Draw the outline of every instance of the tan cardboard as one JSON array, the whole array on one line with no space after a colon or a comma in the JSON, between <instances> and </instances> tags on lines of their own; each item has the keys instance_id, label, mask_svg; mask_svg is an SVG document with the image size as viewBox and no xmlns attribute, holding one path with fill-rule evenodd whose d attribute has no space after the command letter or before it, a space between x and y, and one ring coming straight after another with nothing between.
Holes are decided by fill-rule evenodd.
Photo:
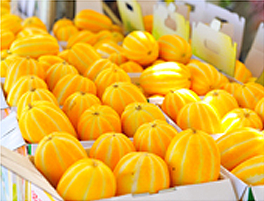
<instances>
[{"instance_id":1,"label":"tan cardboard","mask_svg":"<svg viewBox=\"0 0 264 201\"><path fill-rule=\"evenodd\" d=\"M228 27L223 27L220 31L229 35L232 40L237 43L237 53L236 58L238 59L240 55L243 39L245 24L245 18L240 16L236 13L231 12L228 10L214 4L208 3L206 3L205 6L203 18L201 22L205 23L206 24L210 24L213 19L218 18L227 22L224 24L228 24L233 25L233 28L228 28L232 30L225 29Z\"/></svg>"},{"instance_id":2,"label":"tan cardboard","mask_svg":"<svg viewBox=\"0 0 264 201\"><path fill-rule=\"evenodd\" d=\"M22 155L12 151L2 146L1 147L1 159L0 161L1 165L12 171L12 172L21 177L34 184L44 191L45 191L50 194L55 198L58 200L63 200L56 191L42 175L34 166L27 157L23 156Z\"/></svg>"},{"instance_id":3,"label":"tan cardboard","mask_svg":"<svg viewBox=\"0 0 264 201\"><path fill-rule=\"evenodd\" d=\"M144 16L148 15L152 15L153 13L153 6L159 1L155 0L137 0L137 2L140 4L141 8L143 17Z\"/></svg>"},{"instance_id":4,"label":"tan cardboard","mask_svg":"<svg viewBox=\"0 0 264 201\"><path fill-rule=\"evenodd\" d=\"M120 14L120 16L124 25L126 32L130 32L136 30L140 30L144 31L145 29L143 21L143 16L149 15L153 14L153 6L158 2L155 0L117 0L118 9Z\"/></svg>"},{"instance_id":5,"label":"tan cardboard","mask_svg":"<svg viewBox=\"0 0 264 201\"><path fill-rule=\"evenodd\" d=\"M185 19L189 19L191 26L194 22L197 23L203 20L204 10L206 5L206 1L204 0L195 1L191 0L185 0L181 1L175 1L176 5L183 5L188 6L190 10L189 16L190 17Z\"/></svg>"},{"instance_id":6,"label":"tan cardboard","mask_svg":"<svg viewBox=\"0 0 264 201\"><path fill-rule=\"evenodd\" d=\"M191 36L192 44L191 42L193 55L214 66L224 73L228 75L233 77L235 69L236 55L236 43L233 43L230 37L227 35L214 29L211 27L200 22L197 24L193 23L192 38Z\"/></svg>"},{"instance_id":7,"label":"tan cardboard","mask_svg":"<svg viewBox=\"0 0 264 201\"><path fill-rule=\"evenodd\" d=\"M153 28L152 33L155 39L158 40L161 36L171 34L175 34L180 36L186 40L187 41L189 41L190 26L189 22L184 16L177 12L177 10L174 4L170 4L168 7L164 4L159 3L159 4L154 5L153 22Z\"/></svg>"},{"instance_id":8,"label":"tan cardboard","mask_svg":"<svg viewBox=\"0 0 264 201\"><path fill-rule=\"evenodd\" d=\"M75 13L77 13L81 11L82 10L87 9L91 9L103 14L103 10L102 1L100 0L95 0L97 1L91 0L84 0L86 1L80 0L76 0L75 4L76 10L75 8Z\"/></svg>"},{"instance_id":9,"label":"tan cardboard","mask_svg":"<svg viewBox=\"0 0 264 201\"><path fill-rule=\"evenodd\" d=\"M246 67L251 71L253 76L255 77L259 77L259 78L258 82L263 84L261 85L264 85L264 75L263 77L264 69L264 28L264 24L262 21L259 26L255 37L250 50L249 51L247 56L245 62Z\"/></svg>"}]
</instances>

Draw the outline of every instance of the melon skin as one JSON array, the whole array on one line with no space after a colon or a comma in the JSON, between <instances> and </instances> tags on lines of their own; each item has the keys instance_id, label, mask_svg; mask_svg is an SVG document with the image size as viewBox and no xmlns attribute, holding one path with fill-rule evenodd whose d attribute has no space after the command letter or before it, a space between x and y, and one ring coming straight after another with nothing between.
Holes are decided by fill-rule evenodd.
<instances>
[{"instance_id":1,"label":"melon skin","mask_svg":"<svg viewBox=\"0 0 264 201\"><path fill-rule=\"evenodd\" d=\"M116 195L123 195L131 193L133 194L146 193L156 193L161 190L169 188L170 179L169 176L168 168L164 160L158 156L154 154L145 152L131 152L126 155L119 161L114 170L114 174L116 179L117 185L117 190Z\"/></svg>"},{"instance_id":2,"label":"melon skin","mask_svg":"<svg viewBox=\"0 0 264 201\"><path fill-rule=\"evenodd\" d=\"M64 200L95 200L105 198L109 198L114 196L116 192L116 181L113 173L109 167L99 160L87 158L86 159L82 159L78 161L68 168L61 178L56 189L61 196Z\"/></svg>"},{"instance_id":3,"label":"melon skin","mask_svg":"<svg viewBox=\"0 0 264 201\"><path fill-rule=\"evenodd\" d=\"M199 130L191 129L186 129L175 136L170 144L168 148L165 156L165 160L168 165L170 173L171 181L171 186L195 184L210 182L218 180L220 173L220 153L216 143L213 139L209 134Z\"/></svg>"},{"instance_id":4,"label":"melon skin","mask_svg":"<svg viewBox=\"0 0 264 201\"><path fill-rule=\"evenodd\" d=\"M230 171L240 164L241 163L252 157L263 154L264 152L264 142L263 133L262 133L256 129L248 127L244 127L242 128L238 128L229 132L226 133L222 136L216 140L217 145L220 151L221 157L221 163L224 167Z\"/></svg>"},{"instance_id":5,"label":"melon skin","mask_svg":"<svg viewBox=\"0 0 264 201\"><path fill-rule=\"evenodd\" d=\"M234 168L231 172L231 173L235 175L240 179L249 185L257 186L258 185L264 185L264 155L258 155L247 160L242 163Z\"/></svg>"},{"instance_id":6,"label":"melon skin","mask_svg":"<svg viewBox=\"0 0 264 201\"><path fill-rule=\"evenodd\" d=\"M47 179L54 187L56 187L61 177L66 170L74 163L81 159L88 157L81 143L74 137L70 134L66 132L53 132L46 136L39 142L34 158L34 163L36 167Z\"/></svg>"}]
</instances>

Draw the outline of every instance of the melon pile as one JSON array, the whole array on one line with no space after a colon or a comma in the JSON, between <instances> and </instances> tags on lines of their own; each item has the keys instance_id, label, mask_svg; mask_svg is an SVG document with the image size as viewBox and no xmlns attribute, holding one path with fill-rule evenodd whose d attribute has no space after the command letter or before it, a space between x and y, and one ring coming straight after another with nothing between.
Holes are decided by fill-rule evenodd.
<instances>
[{"instance_id":1,"label":"melon pile","mask_svg":"<svg viewBox=\"0 0 264 201\"><path fill-rule=\"evenodd\" d=\"M156 193L161 190L180 185L196 184L215 181L219 179L221 164L244 181L252 185L264 185L263 168L264 139L263 134L264 114L264 87L256 83L245 65L237 60L235 78L243 83L243 85L230 81L210 64L192 59L191 45L178 35L165 35L156 40L151 34L151 26L145 31L134 31L124 36L122 28L116 25L106 16L91 10L84 10L77 14L73 20L64 18L55 22L52 31L53 35L49 34L43 22L38 17L31 17L23 20L9 12L7 8L1 11L1 77L5 78L3 89L9 106L17 108L17 117L23 138L29 143L38 143L34 161L38 169L65 200L93 200L131 193ZM149 97L160 96L164 98L160 107L147 102ZM173 120L183 131L179 132L167 122L163 112ZM91 150L84 150L80 141L94 140ZM129 73L141 72L138 84L134 84ZM216 142L211 136L211 134L224 133ZM59 43L66 42L65 49L61 52ZM144 20L148 26L152 18L150 16Z\"/></svg>"}]
</instances>

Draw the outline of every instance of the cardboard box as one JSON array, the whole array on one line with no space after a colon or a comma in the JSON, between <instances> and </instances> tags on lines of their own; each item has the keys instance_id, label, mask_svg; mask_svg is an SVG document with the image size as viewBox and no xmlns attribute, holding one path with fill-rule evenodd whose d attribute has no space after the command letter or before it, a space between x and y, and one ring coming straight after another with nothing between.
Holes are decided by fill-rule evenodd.
<instances>
[{"instance_id":1,"label":"cardboard box","mask_svg":"<svg viewBox=\"0 0 264 201\"><path fill-rule=\"evenodd\" d=\"M185 6L178 6L172 3L167 6L165 3L159 3L155 5L154 4L153 21L153 25L152 34L157 41L163 35L175 34L183 38L187 41L189 41L190 29L190 24L188 20L189 11L189 7Z\"/></svg>"},{"instance_id":2,"label":"cardboard box","mask_svg":"<svg viewBox=\"0 0 264 201\"><path fill-rule=\"evenodd\" d=\"M143 201L150 200L202 200L237 200L233 189L230 180L221 174L221 175L218 181L200 184L193 185L179 186L163 190L155 194L140 194L134 195L130 194L122 196L113 197L108 199L102 199L112 201L119 200L139 200ZM31 184L34 188L34 196L39 198L40 200L44 200L42 196L45 196L45 201L59 201L63 200L61 197L56 191L49 183L40 173L31 162L28 157L23 156L1 146L2 153L1 151L1 166L9 170L16 175L24 179Z\"/></svg>"},{"instance_id":3,"label":"cardboard box","mask_svg":"<svg viewBox=\"0 0 264 201\"><path fill-rule=\"evenodd\" d=\"M264 43L264 22L260 23L259 27L250 50L246 58L245 63L246 67L251 71L253 76L258 77L258 78L257 82L263 85L264 86Z\"/></svg>"},{"instance_id":4,"label":"cardboard box","mask_svg":"<svg viewBox=\"0 0 264 201\"><path fill-rule=\"evenodd\" d=\"M220 26L214 25L218 22L216 20L215 23L210 26L204 24L200 22L197 25L193 23L192 38L192 43L191 43L193 55L198 57L203 60L214 66L226 74L233 77L235 72L236 52L236 43L233 43L231 38L227 35L219 31Z\"/></svg>"},{"instance_id":5,"label":"cardboard box","mask_svg":"<svg viewBox=\"0 0 264 201\"><path fill-rule=\"evenodd\" d=\"M153 6L158 2L155 0L117 0L118 9L126 32L130 32L136 30L145 30L144 24L143 21L143 16L149 15L153 14Z\"/></svg>"},{"instance_id":6,"label":"cardboard box","mask_svg":"<svg viewBox=\"0 0 264 201\"><path fill-rule=\"evenodd\" d=\"M239 200L247 201L252 200L258 201L263 200L264 200L264 185L256 186L252 186L248 185L244 182L238 178L233 174L225 168L222 165L221 167L221 171L226 177L230 179L235 190L236 195Z\"/></svg>"},{"instance_id":7,"label":"cardboard box","mask_svg":"<svg viewBox=\"0 0 264 201\"><path fill-rule=\"evenodd\" d=\"M233 41L237 43L237 53L236 58L238 59L240 55L243 40L244 34L245 22L245 18L240 16L236 13L230 12L230 11L219 6L205 1L204 0L198 1L184 0L182 1L176 1L177 6L178 5L187 5L191 8L190 15L190 22L192 27L194 23L195 24L198 24L196 23L201 22L205 24L209 24L211 23L213 19L220 19L226 23L224 24L229 24L229 26L227 30L226 27L221 27L220 31L228 35Z\"/></svg>"}]
</instances>

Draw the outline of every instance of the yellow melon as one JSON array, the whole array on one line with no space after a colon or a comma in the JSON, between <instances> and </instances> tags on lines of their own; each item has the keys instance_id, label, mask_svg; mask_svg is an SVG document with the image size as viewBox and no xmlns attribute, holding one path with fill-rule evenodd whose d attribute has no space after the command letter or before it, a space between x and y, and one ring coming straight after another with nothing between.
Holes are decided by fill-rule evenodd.
<instances>
[{"instance_id":1,"label":"yellow melon","mask_svg":"<svg viewBox=\"0 0 264 201\"><path fill-rule=\"evenodd\" d=\"M72 125L67 116L63 113L61 109L53 103L46 101L34 101L25 107L22 111L19 122L19 127L22 135L25 140L30 143L38 143L44 137L48 135L53 132L59 131L63 131L69 133L75 137L78 137Z\"/></svg>"},{"instance_id":2,"label":"yellow melon","mask_svg":"<svg viewBox=\"0 0 264 201\"><path fill-rule=\"evenodd\" d=\"M55 96L56 97L59 104L59 105L63 105L64 102L67 98L68 97L75 92L79 91L84 92L90 93L96 95L97 91L96 86L91 80L78 74L67 74L59 80L55 86L52 91Z\"/></svg>"},{"instance_id":3,"label":"yellow melon","mask_svg":"<svg viewBox=\"0 0 264 201\"><path fill-rule=\"evenodd\" d=\"M170 173L171 181L171 186L194 184L209 182L218 180L220 173L220 155L219 150L216 143L213 138L206 133L202 131L193 129L187 129L177 134L173 139L168 148L166 153L165 160L168 165Z\"/></svg>"},{"instance_id":4,"label":"yellow melon","mask_svg":"<svg viewBox=\"0 0 264 201\"><path fill-rule=\"evenodd\" d=\"M264 138L262 133L255 129L251 128L244 127L242 128L238 128L234 130L227 133L216 140L217 145L219 148L221 156L221 163L224 167L230 171L234 168L238 166L238 165L252 157L263 154L264 152Z\"/></svg>"},{"instance_id":5,"label":"yellow melon","mask_svg":"<svg viewBox=\"0 0 264 201\"><path fill-rule=\"evenodd\" d=\"M6 93L9 93L12 87L19 78L26 75L33 75L37 76L42 79L45 79L46 75L46 73L43 68L41 64L35 60L28 57L16 57L8 68L7 71L6 79L4 85L4 89Z\"/></svg>"},{"instance_id":6,"label":"yellow melon","mask_svg":"<svg viewBox=\"0 0 264 201\"><path fill-rule=\"evenodd\" d=\"M16 35L22 28L22 19L18 16L14 14L10 14L12 13L8 14L7 14L3 16L1 16L0 25L1 29L8 29L14 33Z\"/></svg>"},{"instance_id":7,"label":"yellow melon","mask_svg":"<svg viewBox=\"0 0 264 201\"><path fill-rule=\"evenodd\" d=\"M137 63L133 61L128 61L126 62L121 64L119 67L123 69L125 72L130 73L139 73L144 71L142 70L144 70L142 66Z\"/></svg>"},{"instance_id":8,"label":"yellow melon","mask_svg":"<svg viewBox=\"0 0 264 201\"><path fill-rule=\"evenodd\" d=\"M157 119L150 122L142 124L136 131L136 132L133 138L133 142L137 151L148 152L153 153L161 157L161 158L165 158L165 156L167 149L173 138L177 135L177 131L173 126L162 120Z\"/></svg>"},{"instance_id":9,"label":"yellow melon","mask_svg":"<svg viewBox=\"0 0 264 201\"><path fill-rule=\"evenodd\" d=\"M17 104L22 95L28 91L33 90L31 89L42 88L47 89L47 85L46 84L43 80L38 77L34 75L24 75L26 76L22 76L14 83L7 96L7 103L11 106L17 106Z\"/></svg>"},{"instance_id":10,"label":"yellow melon","mask_svg":"<svg viewBox=\"0 0 264 201\"><path fill-rule=\"evenodd\" d=\"M41 63L45 71L46 73L50 67L56 63L62 63L64 60L61 58L57 56L53 55L43 55L45 56L40 56L38 59L39 63Z\"/></svg>"},{"instance_id":11,"label":"yellow melon","mask_svg":"<svg viewBox=\"0 0 264 201\"><path fill-rule=\"evenodd\" d=\"M167 120L159 108L155 105L150 103L146 103L134 102L126 106L121 116L122 128L123 132L129 137L133 137L138 128L143 124L146 123L153 121L157 119L165 121Z\"/></svg>"},{"instance_id":12,"label":"yellow melon","mask_svg":"<svg viewBox=\"0 0 264 201\"><path fill-rule=\"evenodd\" d=\"M182 107L189 103L194 102L201 101L200 97L194 92L188 89L183 89L185 88L182 89L172 90L168 93L166 95L161 105L162 110L175 122L177 121L177 116Z\"/></svg>"},{"instance_id":13,"label":"yellow melon","mask_svg":"<svg viewBox=\"0 0 264 201\"><path fill-rule=\"evenodd\" d=\"M192 51L191 46L185 39L175 34L170 34L172 35L165 35L161 36L158 40L159 48L159 56L160 58L165 60L166 61L174 61L186 64L188 63L192 55Z\"/></svg>"},{"instance_id":14,"label":"yellow melon","mask_svg":"<svg viewBox=\"0 0 264 201\"><path fill-rule=\"evenodd\" d=\"M84 140L95 140L101 135L108 132L115 132L120 133L121 131L121 123L120 118L116 111L114 111L111 107L104 105L94 105L89 108L83 112L83 113L80 117L78 123L77 128L79 139Z\"/></svg>"},{"instance_id":15,"label":"yellow melon","mask_svg":"<svg viewBox=\"0 0 264 201\"><path fill-rule=\"evenodd\" d=\"M26 106L34 101L43 100L45 100L53 103L57 105L58 106L57 100L56 99L52 93L47 89L43 88L32 88L21 96L18 101L17 106L17 118L19 119L21 115L22 111Z\"/></svg>"},{"instance_id":16,"label":"yellow melon","mask_svg":"<svg viewBox=\"0 0 264 201\"><path fill-rule=\"evenodd\" d=\"M72 25L74 25L73 21L64 17L65 18L62 18L56 21L53 26L52 29L54 35L56 35L57 31L61 28L65 26Z\"/></svg>"},{"instance_id":17,"label":"yellow melon","mask_svg":"<svg viewBox=\"0 0 264 201\"><path fill-rule=\"evenodd\" d=\"M143 94L138 87L133 84L129 82L116 82L106 88L101 100L102 100L102 103L111 107L121 116L126 106L131 103L136 102L141 102L146 103L147 101L146 97Z\"/></svg>"},{"instance_id":18,"label":"yellow melon","mask_svg":"<svg viewBox=\"0 0 264 201\"><path fill-rule=\"evenodd\" d=\"M57 54L58 57L65 61L69 63L69 54L70 50L68 49L66 49L62 51Z\"/></svg>"},{"instance_id":19,"label":"yellow melon","mask_svg":"<svg viewBox=\"0 0 264 201\"><path fill-rule=\"evenodd\" d=\"M76 92L72 94L64 101L62 108L62 109L68 117L75 128L77 129L77 125L80 117L85 110L90 108L92 106L98 104L100 105L101 103L100 99L96 96L92 94L84 92Z\"/></svg>"},{"instance_id":20,"label":"yellow melon","mask_svg":"<svg viewBox=\"0 0 264 201\"><path fill-rule=\"evenodd\" d=\"M145 29L147 32L152 33L153 23L153 15L147 15L143 16L143 21Z\"/></svg>"},{"instance_id":21,"label":"yellow melon","mask_svg":"<svg viewBox=\"0 0 264 201\"><path fill-rule=\"evenodd\" d=\"M60 63L56 63L49 68L47 72L46 81L50 90L52 91L56 85L59 80L63 77L68 74L75 74L75 75L79 74L77 69L73 66L68 64L68 63L64 61Z\"/></svg>"},{"instance_id":22,"label":"yellow melon","mask_svg":"<svg viewBox=\"0 0 264 201\"><path fill-rule=\"evenodd\" d=\"M124 49L124 53L125 55L128 59L136 62L143 66L147 66L154 62L157 58L159 54L159 47L157 42L153 36L149 33L145 31L133 31L126 36L123 41L122 46Z\"/></svg>"},{"instance_id":23,"label":"yellow melon","mask_svg":"<svg viewBox=\"0 0 264 201\"><path fill-rule=\"evenodd\" d=\"M0 33L1 39L0 49L1 51L7 49L9 49L12 43L15 39L15 36L13 32L7 29L0 29Z\"/></svg>"},{"instance_id":24,"label":"yellow melon","mask_svg":"<svg viewBox=\"0 0 264 201\"><path fill-rule=\"evenodd\" d=\"M124 39L124 35L121 33L117 31L112 31L111 34L111 40L117 43L118 44L122 44L122 43Z\"/></svg>"},{"instance_id":25,"label":"yellow melon","mask_svg":"<svg viewBox=\"0 0 264 201\"><path fill-rule=\"evenodd\" d=\"M120 65L128 61L128 60L123 53L115 53L117 52L113 53L106 59L108 59L112 62L118 65Z\"/></svg>"},{"instance_id":26,"label":"yellow melon","mask_svg":"<svg viewBox=\"0 0 264 201\"><path fill-rule=\"evenodd\" d=\"M32 17L27 17L22 23L23 30L25 28L32 27L36 27L42 29L46 31L47 30L46 26L41 19L36 16L30 16Z\"/></svg>"},{"instance_id":27,"label":"yellow melon","mask_svg":"<svg viewBox=\"0 0 264 201\"><path fill-rule=\"evenodd\" d=\"M231 82L227 83L221 86L220 88L223 89L234 96L234 95L238 88L240 88L241 85L239 83L235 82Z\"/></svg>"},{"instance_id":28,"label":"yellow melon","mask_svg":"<svg viewBox=\"0 0 264 201\"><path fill-rule=\"evenodd\" d=\"M258 129L262 130L263 126L262 120L261 119L255 111L247 108L236 108L227 113L226 114L222 119L221 122L222 132L228 132L238 128L247 127L255 128Z\"/></svg>"},{"instance_id":29,"label":"yellow melon","mask_svg":"<svg viewBox=\"0 0 264 201\"><path fill-rule=\"evenodd\" d=\"M231 172L233 174L240 179L246 183L246 184L255 186L260 185L264 185L264 155L258 155L247 160L242 163L234 168Z\"/></svg>"},{"instance_id":30,"label":"yellow melon","mask_svg":"<svg viewBox=\"0 0 264 201\"><path fill-rule=\"evenodd\" d=\"M96 48L95 46L96 51L100 54L102 58L107 58L113 53L118 53L118 54L122 52L123 52L123 48L115 42L110 40L111 41L104 42L99 45Z\"/></svg>"},{"instance_id":31,"label":"yellow melon","mask_svg":"<svg viewBox=\"0 0 264 201\"><path fill-rule=\"evenodd\" d=\"M116 179L117 185L117 190L116 195L123 195L131 193L133 194L146 193L156 193L161 190L169 188L170 184L169 172L167 165L163 159L156 155L151 153L143 152L131 152L126 155L119 161L114 170L114 174Z\"/></svg>"},{"instance_id":32,"label":"yellow melon","mask_svg":"<svg viewBox=\"0 0 264 201\"><path fill-rule=\"evenodd\" d=\"M66 25L68 26L64 26L58 29L55 35L55 37L56 37L58 41L67 41L73 36L78 33L78 29L73 25Z\"/></svg>"},{"instance_id":33,"label":"yellow melon","mask_svg":"<svg viewBox=\"0 0 264 201\"><path fill-rule=\"evenodd\" d=\"M219 89L223 85L228 82L227 78L226 78L217 71L214 66L210 65L210 64L197 61L193 60L195 61L190 62L187 64L187 68L189 68L191 75L191 85L190 89L197 93L200 96L204 95L210 91L214 89Z\"/></svg>"},{"instance_id":34,"label":"yellow melon","mask_svg":"<svg viewBox=\"0 0 264 201\"><path fill-rule=\"evenodd\" d=\"M239 107L237 102L236 100L231 94L224 90L218 89L216 89L209 92L204 96L203 100L215 108L215 109L218 113L220 118L224 117L225 114L234 109Z\"/></svg>"},{"instance_id":35,"label":"yellow melon","mask_svg":"<svg viewBox=\"0 0 264 201\"><path fill-rule=\"evenodd\" d=\"M191 128L204 131L205 132L211 134L219 133L221 130L221 122L219 117L217 113L212 106L204 102L200 101L201 102L192 102L185 105L179 112L177 118L177 123L183 130L189 128Z\"/></svg>"},{"instance_id":36,"label":"yellow melon","mask_svg":"<svg viewBox=\"0 0 264 201\"><path fill-rule=\"evenodd\" d=\"M98 12L90 9L86 9L82 10L78 13L77 14L74 19L74 23L79 29L84 30L88 30L96 33L102 30L108 30L111 28L112 22L110 18L109 17Z\"/></svg>"},{"instance_id":37,"label":"yellow melon","mask_svg":"<svg viewBox=\"0 0 264 201\"><path fill-rule=\"evenodd\" d=\"M77 43L72 46L68 53L68 57L67 61L78 69L79 73L83 74L87 69L91 63L100 58L101 58L100 56L90 44L88 44L81 42L83 43Z\"/></svg>"},{"instance_id":38,"label":"yellow melon","mask_svg":"<svg viewBox=\"0 0 264 201\"><path fill-rule=\"evenodd\" d=\"M22 29L16 36L16 38L20 38L29 36L39 34L45 35L46 34L50 34L47 31L40 28L34 27L29 27Z\"/></svg>"},{"instance_id":39,"label":"yellow melon","mask_svg":"<svg viewBox=\"0 0 264 201\"><path fill-rule=\"evenodd\" d=\"M107 59L105 59L101 58L101 59L96 60L93 62L91 64L86 70L86 71L82 74L86 77L92 80L93 81L95 81L96 78L99 73L103 70L107 68L113 67L116 66L116 65Z\"/></svg>"},{"instance_id":40,"label":"yellow melon","mask_svg":"<svg viewBox=\"0 0 264 201\"><path fill-rule=\"evenodd\" d=\"M245 64L238 60L236 60L235 69L234 78L239 81L243 83L244 83L248 82L249 78L253 77L251 72L245 65Z\"/></svg>"},{"instance_id":41,"label":"yellow melon","mask_svg":"<svg viewBox=\"0 0 264 201\"><path fill-rule=\"evenodd\" d=\"M247 83L238 87L234 95L234 96L238 102L239 106L244 108L248 108L254 110L255 107L258 101L264 97L264 86L263 86L260 84L254 82L250 82L248 83Z\"/></svg>"},{"instance_id":42,"label":"yellow melon","mask_svg":"<svg viewBox=\"0 0 264 201\"><path fill-rule=\"evenodd\" d=\"M259 115L262 120L264 126L264 98L263 98L261 99L260 99L256 105L256 107L254 109L255 112Z\"/></svg>"},{"instance_id":43,"label":"yellow melon","mask_svg":"<svg viewBox=\"0 0 264 201\"><path fill-rule=\"evenodd\" d=\"M132 142L128 137L121 133L109 132L111 133L105 133L97 138L97 139L93 144L91 148L89 153L89 157L100 160L100 161L104 162L107 166L111 168L113 171L116 165L123 156L131 152L135 151L135 148Z\"/></svg>"},{"instance_id":44,"label":"yellow melon","mask_svg":"<svg viewBox=\"0 0 264 201\"><path fill-rule=\"evenodd\" d=\"M98 46L98 45L102 43L100 42L110 41L112 37L111 31L109 30L102 30L97 33L96 34L97 41L95 45L94 43L94 46Z\"/></svg>"},{"instance_id":45,"label":"yellow melon","mask_svg":"<svg viewBox=\"0 0 264 201\"><path fill-rule=\"evenodd\" d=\"M21 56L29 56L36 59L43 55L55 55L59 53L59 45L56 39L50 35L36 34L38 35L31 35L19 38L15 40L12 44L10 48L10 50L13 54Z\"/></svg>"},{"instance_id":46,"label":"yellow melon","mask_svg":"<svg viewBox=\"0 0 264 201\"><path fill-rule=\"evenodd\" d=\"M78 161L68 168L61 178L57 186L56 190L61 196L65 200L94 200L106 198L109 198L115 195L116 191L116 181L113 173L110 168L100 161L96 159L92 159L86 158L88 159L82 159Z\"/></svg>"},{"instance_id":47,"label":"yellow melon","mask_svg":"<svg viewBox=\"0 0 264 201\"><path fill-rule=\"evenodd\" d=\"M140 76L140 85L146 93L150 95L157 94L166 95L170 90L174 90L182 88L189 88L191 84L191 76L190 72L188 68L182 64L174 62L165 62L147 68L144 70Z\"/></svg>"},{"instance_id":48,"label":"yellow melon","mask_svg":"<svg viewBox=\"0 0 264 201\"><path fill-rule=\"evenodd\" d=\"M74 137L70 134L66 132L52 132L41 140L38 145L34 157L34 163L36 167L47 179L51 183L53 187L56 187L60 179L63 174L71 165L80 160L87 157L86 151L84 149L81 143Z\"/></svg>"},{"instance_id":49,"label":"yellow melon","mask_svg":"<svg viewBox=\"0 0 264 201\"><path fill-rule=\"evenodd\" d=\"M131 80L129 76L124 70L120 68L115 64L112 65L112 66L101 71L96 77L94 82L97 88L97 94L99 98L101 98L106 88L112 84L116 82L131 82Z\"/></svg>"},{"instance_id":50,"label":"yellow melon","mask_svg":"<svg viewBox=\"0 0 264 201\"><path fill-rule=\"evenodd\" d=\"M67 43L67 47L68 49L70 48L75 44L79 42L83 42L89 44L93 46L97 41L97 38L95 34L89 31L85 30L81 31L80 31L72 36L73 37L70 37Z\"/></svg>"}]
</instances>

